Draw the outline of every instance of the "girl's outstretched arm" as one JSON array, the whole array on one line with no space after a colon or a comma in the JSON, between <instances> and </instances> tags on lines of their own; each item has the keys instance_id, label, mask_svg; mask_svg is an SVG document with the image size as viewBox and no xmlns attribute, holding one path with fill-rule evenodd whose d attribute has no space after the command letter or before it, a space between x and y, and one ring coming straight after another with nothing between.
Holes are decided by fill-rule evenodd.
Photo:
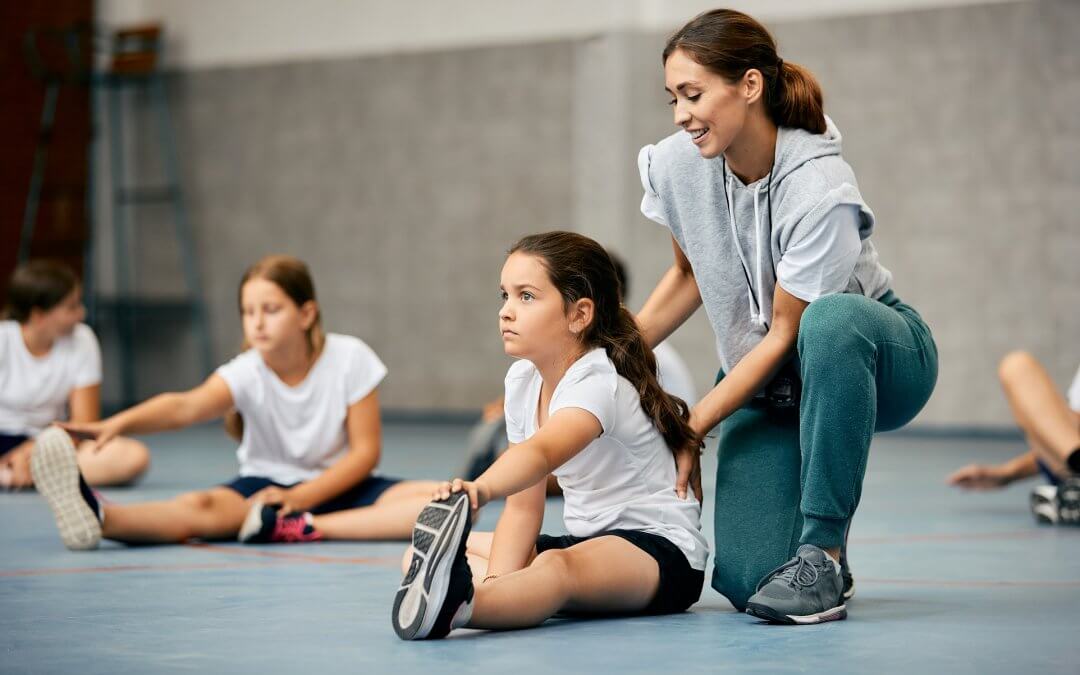
<instances>
[{"instance_id":1,"label":"girl's outstretched arm","mask_svg":"<svg viewBox=\"0 0 1080 675\"><path fill-rule=\"evenodd\" d=\"M308 510L339 495L367 478L378 464L381 453L381 425L377 389L347 408L346 429L349 448L348 452L316 478L287 489L270 487L251 496L250 500L260 500L266 503L280 503L284 512Z\"/></svg>"},{"instance_id":2,"label":"girl's outstretched arm","mask_svg":"<svg viewBox=\"0 0 1080 675\"><path fill-rule=\"evenodd\" d=\"M183 428L191 425L221 417L234 405L232 394L224 379L214 373L199 386L186 392L168 393L155 396L142 403L100 422L64 423L58 425L76 435L95 438L97 450L110 440L121 434L145 433Z\"/></svg>"},{"instance_id":3,"label":"girl's outstretched arm","mask_svg":"<svg viewBox=\"0 0 1080 675\"><path fill-rule=\"evenodd\" d=\"M448 498L452 492L463 490L469 492L472 509L478 509L490 500L510 496L546 480L547 475L582 451L590 443L603 433L602 425L592 413L580 408L567 407L556 411L533 436L502 454L497 461L474 482L463 481L456 479L441 486L439 493L443 498Z\"/></svg>"},{"instance_id":4,"label":"girl's outstretched arm","mask_svg":"<svg viewBox=\"0 0 1080 675\"><path fill-rule=\"evenodd\" d=\"M530 561L541 528L546 502L546 478L520 492L509 496L495 529L489 556L487 572L489 577L504 575L525 568Z\"/></svg>"}]
</instances>

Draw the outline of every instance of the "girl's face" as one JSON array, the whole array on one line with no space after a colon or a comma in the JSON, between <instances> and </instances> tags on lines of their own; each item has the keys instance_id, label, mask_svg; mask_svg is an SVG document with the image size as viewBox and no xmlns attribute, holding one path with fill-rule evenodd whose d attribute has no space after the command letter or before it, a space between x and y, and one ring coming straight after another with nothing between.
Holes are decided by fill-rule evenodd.
<instances>
[{"instance_id":1,"label":"girl's face","mask_svg":"<svg viewBox=\"0 0 1080 675\"><path fill-rule=\"evenodd\" d=\"M71 292L54 307L46 311L32 310L31 315L31 322L37 330L53 339L65 336L71 335L77 325L85 319L85 310L81 301L81 287L76 285Z\"/></svg>"},{"instance_id":2,"label":"girl's face","mask_svg":"<svg viewBox=\"0 0 1080 675\"><path fill-rule=\"evenodd\" d=\"M548 360L580 349L580 335L591 319L592 305L590 300L580 300L567 310L562 296L552 282L539 257L516 251L508 257L502 270L500 288L503 304L499 313L499 325L506 354L533 361Z\"/></svg>"},{"instance_id":3,"label":"girl's face","mask_svg":"<svg viewBox=\"0 0 1080 675\"><path fill-rule=\"evenodd\" d=\"M254 278L247 281L241 289L241 311L244 336L248 343L262 354L267 354L306 345L307 333L316 318L317 308L315 301L310 301L299 307L277 284L262 278Z\"/></svg>"},{"instance_id":4,"label":"girl's face","mask_svg":"<svg viewBox=\"0 0 1080 675\"><path fill-rule=\"evenodd\" d=\"M751 104L760 98L760 87L754 86L761 73L756 70L749 70L738 83L733 84L695 61L683 49L676 49L665 62L665 89L671 97L669 104L674 108L674 123L688 132L703 158L712 159L724 153L743 129Z\"/></svg>"}]
</instances>

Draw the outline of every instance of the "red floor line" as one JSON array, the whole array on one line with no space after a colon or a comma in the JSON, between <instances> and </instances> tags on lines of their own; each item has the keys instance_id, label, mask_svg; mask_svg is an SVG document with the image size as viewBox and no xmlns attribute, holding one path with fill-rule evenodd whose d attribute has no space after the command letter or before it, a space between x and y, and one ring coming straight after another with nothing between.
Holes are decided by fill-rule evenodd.
<instances>
[{"instance_id":1,"label":"red floor line","mask_svg":"<svg viewBox=\"0 0 1080 675\"><path fill-rule=\"evenodd\" d=\"M223 546L202 542L187 542L186 546L197 549L226 554L255 556L281 560L319 563L328 564L353 564L383 566L391 565L396 566L400 561L400 557L348 557L328 556L293 553L262 549Z\"/></svg>"},{"instance_id":2,"label":"red floor line","mask_svg":"<svg viewBox=\"0 0 1080 675\"><path fill-rule=\"evenodd\" d=\"M1080 588L1080 580L1076 581L1017 581L999 580L977 581L953 580L901 579L886 579L857 577L856 581L858 585L867 584L898 585L940 587L973 588L989 588L1008 587L1031 588Z\"/></svg>"},{"instance_id":3,"label":"red floor line","mask_svg":"<svg viewBox=\"0 0 1080 675\"><path fill-rule=\"evenodd\" d=\"M0 577L19 577L98 573L152 571L156 572L167 571L183 571L217 569L257 568L279 566L287 561L265 561L267 562L203 563L164 565L123 565L94 567L25 569L0 571Z\"/></svg>"}]
</instances>

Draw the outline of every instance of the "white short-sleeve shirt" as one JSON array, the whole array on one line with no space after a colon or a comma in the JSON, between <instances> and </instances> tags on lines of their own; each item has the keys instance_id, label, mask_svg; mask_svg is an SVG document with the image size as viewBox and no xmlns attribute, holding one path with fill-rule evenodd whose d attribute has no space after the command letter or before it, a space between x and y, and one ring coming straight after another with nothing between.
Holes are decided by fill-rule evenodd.
<instances>
[{"instance_id":1,"label":"white short-sleeve shirt","mask_svg":"<svg viewBox=\"0 0 1080 675\"><path fill-rule=\"evenodd\" d=\"M604 349L597 348L584 355L569 368L555 389L549 405L549 416L564 408L580 408L592 414L603 427L602 434L574 457L554 471L564 495L564 524L571 535L585 537L614 529L640 530L664 537L681 549L693 569L704 570L709 548L700 526L701 507L693 495L681 500L675 492L676 468L671 450L642 409L637 392L627 380L619 375ZM511 365L505 380L505 409L508 439L514 444L523 442L537 432L537 414L542 378L534 365L525 359Z\"/></svg>"},{"instance_id":2,"label":"white short-sleeve shirt","mask_svg":"<svg viewBox=\"0 0 1080 675\"><path fill-rule=\"evenodd\" d=\"M34 436L54 421L66 419L68 399L74 390L100 384L102 371L100 346L91 328L84 324L78 324L70 335L59 337L45 356L37 357L30 353L22 336L20 323L12 320L0 321L0 434Z\"/></svg>"},{"instance_id":3,"label":"white short-sleeve shirt","mask_svg":"<svg viewBox=\"0 0 1080 675\"><path fill-rule=\"evenodd\" d=\"M230 389L236 408L243 418L244 432L237 452L241 476L261 476L286 485L312 479L336 462L347 450L346 418L348 407L368 396L385 377L388 370L372 349L358 338L328 333L322 352L304 380L296 386L288 386L268 367L255 349L248 350L217 369L217 374L223 378Z\"/></svg>"},{"instance_id":4,"label":"white short-sleeve shirt","mask_svg":"<svg viewBox=\"0 0 1080 675\"><path fill-rule=\"evenodd\" d=\"M1080 412L1080 368L1078 368L1077 372L1068 391L1068 400L1070 407L1073 411Z\"/></svg>"}]
</instances>

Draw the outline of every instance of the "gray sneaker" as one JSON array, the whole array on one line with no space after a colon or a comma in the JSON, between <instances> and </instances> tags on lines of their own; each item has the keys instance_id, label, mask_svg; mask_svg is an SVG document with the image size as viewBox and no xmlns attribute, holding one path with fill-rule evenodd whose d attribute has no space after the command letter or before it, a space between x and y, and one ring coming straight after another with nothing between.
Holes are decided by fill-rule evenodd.
<instances>
[{"instance_id":1,"label":"gray sneaker","mask_svg":"<svg viewBox=\"0 0 1080 675\"><path fill-rule=\"evenodd\" d=\"M855 588L853 576L850 567L847 556L846 548L846 544L841 550L840 561L840 572L842 580L842 599L845 601L849 600L855 595Z\"/></svg>"},{"instance_id":2,"label":"gray sneaker","mask_svg":"<svg viewBox=\"0 0 1080 675\"><path fill-rule=\"evenodd\" d=\"M1036 486L1032 491L1030 497L1030 506L1032 514L1038 523L1042 524L1080 526L1080 478L1073 477L1063 481L1058 485L1044 485Z\"/></svg>"},{"instance_id":3,"label":"gray sneaker","mask_svg":"<svg viewBox=\"0 0 1080 675\"><path fill-rule=\"evenodd\" d=\"M800 546L795 557L766 575L759 584L756 593L747 601L746 613L773 623L790 624L813 624L829 621L846 619L847 613L842 597L842 579L834 564L822 549L813 545L805 544Z\"/></svg>"}]
</instances>

